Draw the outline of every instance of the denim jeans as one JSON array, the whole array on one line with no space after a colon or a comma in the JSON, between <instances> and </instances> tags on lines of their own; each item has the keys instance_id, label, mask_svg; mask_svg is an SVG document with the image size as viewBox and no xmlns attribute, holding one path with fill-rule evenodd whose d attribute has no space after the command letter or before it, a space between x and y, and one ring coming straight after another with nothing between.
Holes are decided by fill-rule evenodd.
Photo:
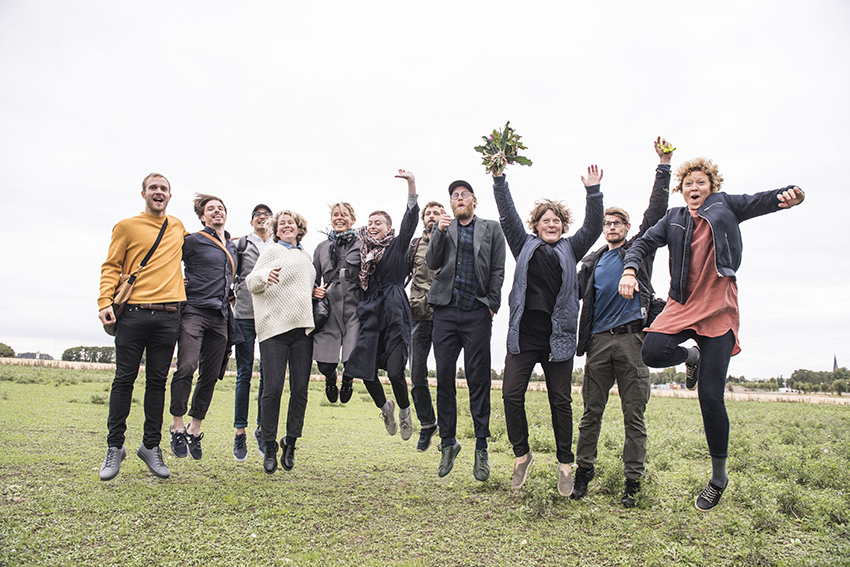
<instances>
[{"instance_id":1,"label":"denim jeans","mask_svg":"<svg viewBox=\"0 0 850 567\"><path fill-rule=\"evenodd\" d=\"M109 431L107 439L108 447L122 447L125 441L126 421L131 407L134 384L138 374L142 355L146 350L144 411L145 415L143 443L149 449L160 445L164 408L166 382L179 331L179 313L147 310L130 305L125 310L118 322L115 340L116 370L111 389L107 426Z\"/></svg>"},{"instance_id":2,"label":"denim jeans","mask_svg":"<svg viewBox=\"0 0 850 567\"><path fill-rule=\"evenodd\" d=\"M464 367L470 401L470 409L476 438L486 438L490 436L489 423L490 416L491 362L490 344L492 331L492 320L489 310L485 308L468 311L449 306L439 306L434 308L433 331L433 340L436 363L437 383L437 405L438 423L441 439L451 439L456 437L457 414L456 385L457 360L462 348L464 352Z\"/></svg>"},{"instance_id":3,"label":"denim jeans","mask_svg":"<svg viewBox=\"0 0 850 567\"><path fill-rule=\"evenodd\" d=\"M261 400L262 408L262 429L263 441L266 445L276 442L280 412L281 400L287 365L289 366L290 392L285 435L297 438L301 436L308 398L308 389L312 363L312 355L313 339L305 334L303 328L297 328L269 338L260 343L261 356L266 362L266 371L264 392Z\"/></svg>"},{"instance_id":4,"label":"denim jeans","mask_svg":"<svg viewBox=\"0 0 850 567\"><path fill-rule=\"evenodd\" d=\"M686 330L674 335L651 332L647 333L642 350L643 361L650 367L665 368L686 362L687 354L686 349L677 345L689 339L694 339L700 347L700 364L698 370L698 395L703 421L705 434L711 458L728 458L729 428L729 421L724 399L725 385L729 363L735 343L735 336L732 330L719 337L706 337L698 335L693 330Z\"/></svg>"},{"instance_id":5,"label":"denim jeans","mask_svg":"<svg viewBox=\"0 0 850 567\"><path fill-rule=\"evenodd\" d=\"M236 319L236 323L241 329L244 339L243 343L235 345L235 354L237 373L235 392L234 428L240 429L248 427L249 402L251 382L253 371L256 335L254 319ZM261 402L263 390L263 370L261 359L259 369L260 376L257 403L257 427L261 425Z\"/></svg>"},{"instance_id":6,"label":"denim jeans","mask_svg":"<svg viewBox=\"0 0 850 567\"><path fill-rule=\"evenodd\" d=\"M432 402L428 379L428 372L427 363L432 343L432 334L433 322L429 320L414 321L412 325L410 353L411 396L413 400L413 404L421 426L425 428L430 427L436 424L436 416Z\"/></svg>"}]
</instances>

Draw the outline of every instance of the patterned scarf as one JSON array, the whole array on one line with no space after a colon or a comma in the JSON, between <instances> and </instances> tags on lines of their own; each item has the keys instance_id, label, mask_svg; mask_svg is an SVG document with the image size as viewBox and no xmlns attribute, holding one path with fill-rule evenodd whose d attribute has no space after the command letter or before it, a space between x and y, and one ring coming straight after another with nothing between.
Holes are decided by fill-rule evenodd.
<instances>
[{"instance_id":1,"label":"patterned scarf","mask_svg":"<svg viewBox=\"0 0 850 567\"><path fill-rule=\"evenodd\" d=\"M359 275L361 288L365 291L368 287L369 279L376 269L376 264L379 262L388 246L395 237L395 231L393 227L383 236L377 239L368 234L366 227L361 227L357 229L357 234L362 242L360 250L361 263L361 267Z\"/></svg>"}]
</instances>

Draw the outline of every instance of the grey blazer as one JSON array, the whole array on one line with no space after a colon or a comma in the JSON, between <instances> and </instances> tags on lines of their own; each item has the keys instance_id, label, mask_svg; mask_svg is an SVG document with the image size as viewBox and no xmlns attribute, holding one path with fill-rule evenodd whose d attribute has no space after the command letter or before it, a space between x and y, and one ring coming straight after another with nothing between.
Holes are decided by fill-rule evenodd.
<instances>
[{"instance_id":1,"label":"grey blazer","mask_svg":"<svg viewBox=\"0 0 850 567\"><path fill-rule=\"evenodd\" d=\"M476 216L474 222L473 242L477 282L476 299L480 301L494 313L498 312L501 302L501 289L503 285L506 249L504 236L500 225L497 221L482 219ZM428 301L431 306L445 306L451 304L457 253L457 222L455 218L445 231L434 227L426 255L426 263L431 270L439 270L431 284Z\"/></svg>"}]
</instances>

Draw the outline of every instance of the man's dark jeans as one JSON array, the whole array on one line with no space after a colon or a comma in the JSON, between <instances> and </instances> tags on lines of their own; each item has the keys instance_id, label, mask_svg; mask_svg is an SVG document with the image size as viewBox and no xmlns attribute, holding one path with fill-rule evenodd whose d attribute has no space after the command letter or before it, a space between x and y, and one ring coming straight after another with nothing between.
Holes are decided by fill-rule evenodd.
<instances>
[{"instance_id":1,"label":"man's dark jeans","mask_svg":"<svg viewBox=\"0 0 850 567\"><path fill-rule=\"evenodd\" d=\"M429 388L427 362L432 343L432 334L433 322L429 320L413 321L410 349L411 396L413 400L413 404L422 427L430 427L436 424L436 418Z\"/></svg>"},{"instance_id":2,"label":"man's dark jeans","mask_svg":"<svg viewBox=\"0 0 850 567\"><path fill-rule=\"evenodd\" d=\"M277 436L282 394L287 364L289 365L290 391L285 435L297 438L301 436L308 398L308 391L312 362L313 339L306 335L303 328L297 328L269 338L259 343L261 356L266 362L266 371L264 392L261 401L263 408L262 434L264 443L268 445L277 441Z\"/></svg>"},{"instance_id":3,"label":"man's dark jeans","mask_svg":"<svg viewBox=\"0 0 850 567\"><path fill-rule=\"evenodd\" d=\"M108 420L108 434L107 441L109 447L122 447L125 441L126 421L130 411L134 384L137 377L143 352L147 351L146 358L144 410L145 414L143 444L149 449L160 445L164 406L166 381L179 331L179 313L141 309L132 305L127 307L118 322L115 341L116 371L111 389Z\"/></svg>"},{"instance_id":4,"label":"man's dark jeans","mask_svg":"<svg viewBox=\"0 0 850 567\"><path fill-rule=\"evenodd\" d=\"M235 345L235 354L237 373L235 394L234 428L240 429L248 426L249 403L251 382L253 371L256 333L255 328L255 323L253 319L236 319L244 338L245 342ZM257 425L259 427L261 423L261 403L263 388L263 373L262 362L261 360L259 369L260 375L258 396Z\"/></svg>"},{"instance_id":5,"label":"man's dark jeans","mask_svg":"<svg viewBox=\"0 0 850 567\"><path fill-rule=\"evenodd\" d=\"M678 345L690 339L695 340L700 348L700 364L698 370L698 395L703 421L705 434L711 458L728 458L729 431L730 426L724 398L726 380L729 363L735 343L735 336L732 330L719 337L706 337L698 335L692 330L686 330L674 335L652 332L647 332L642 349L642 357L645 364L650 367L663 368L674 366L685 362L687 355L686 349Z\"/></svg>"},{"instance_id":6,"label":"man's dark jeans","mask_svg":"<svg viewBox=\"0 0 850 567\"><path fill-rule=\"evenodd\" d=\"M182 416L186 414L191 391L194 372L198 368L198 380L194 390L191 408L188 413L192 417L202 421L206 417L221 370L227 346L227 321L220 311L213 309L192 308L181 313L180 328L178 343L177 369L172 377L170 411L172 416Z\"/></svg>"},{"instance_id":7,"label":"man's dark jeans","mask_svg":"<svg viewBox=\"0 0 850 567\"><path fill-rule=\"evenodd\" d=\"M492 328L492 319L488 309L482 308L467 312L456 307L442 306L434 308L433 331L433 342L436 361L437 387L437 412L439 432L442 439L456 438L457 411L456 386L457 359L462 348L464 352L464 366L470 401L470 409L476 438L486 438L490 436L489 424L490 412L491 360L490 344Z\"/></svg>"}]
</instances>

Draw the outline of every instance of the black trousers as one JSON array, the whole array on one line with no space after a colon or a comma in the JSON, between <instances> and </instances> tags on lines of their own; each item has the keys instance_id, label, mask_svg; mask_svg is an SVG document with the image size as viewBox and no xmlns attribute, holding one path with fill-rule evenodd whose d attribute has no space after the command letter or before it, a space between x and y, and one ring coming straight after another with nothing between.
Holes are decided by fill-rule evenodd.
<instances>
[{"instance_id":1,"label":"black trousers","mask_svg":"<svg viewBox=\"0 0 850 567\"><path fill-rule=\"evenodd\" d=\"M167 377L179 331L179 313L141 309L132 305L127 307L118 321L115 340L116 370L111 389L107 426L109 431L107 439L108 447L122 447L125 441L126 421L130 411L134 386L139 370L142 354L146 351L144 411L145 415L143 443L149 449L160 445Z\"/></svg>"},{"instance_id":2,"label":"black trousers","mask_svg":"<svg viewBox=\"0 0 850 567\"><path fill-rule=\"evenodd\" d=\"M574 462L574 454L572 450L573 425L571 403L571 381L574 358L560 362L549 362L550 351L546 350L523 351L515 355L508 352L505 363L503 387L503 395L507 433L516 457L522 456L530 452L528 440L528 425L524 402L531 374L536 363L541 363L544 373L547 387L558 462L564 464Z\"/></svg>"},{"instance_id":3,"label":"black trousers","mask_svg":"<svg viewBox=\"0 0 850 567\"><path fill-rule=\"evenodd\" d=\"M402 351L402 345L400 342L389 356L387 362L387 372L399 409L409 408L410 404L405 373L405 363ZM374 380L364 380L364 385L378 408L382 408L386 402L386 398L383 386L376 376Z\"/></svg>"},{"instance_id":4,"label":"black trousers","mask_svg":"<svg viewBox=\"0 0 850 567\"><path fill-rule=\"evenodd\" d=\"M492 319L488 309L482 308L471 311L465 311L455 307L442 306L434 308L433 323L433 344L436 361L437 389L437 413L439 432L441 439L450 439L456 437L457 414L456 385L457 360L462 348L464 352L464 366L470 401L470 407L476 439L490 437L489 425L490 413L491 363L490 345L492 326Z\"/></svg>"},{"instance_id":5,"label":"black trousers","mask_svg":"<svg viewBox=\"0 0 850 567\"><path fill-rule=\"evenodd\" d=\"M194 372L198 369L198 379L192 398L192 404L189 415L200 420L204 419L211 403L215 387L222 372L222 366L227 347L227 320L218 310L191 308L181 314L177 359L177 368L172 378L170 411L172 416L182 416L186 414L191 391Z\"/></svg>"},{"instance_id":6,"label":"black trousers","mask_svg":"<svg viewBox=\"0 0 850 567\"><path fill-rule=\"evenodd\" d=\"M264 386L261 404L262 409L261 414L263 442L267 444L277 442L277 436L282 394L287 366L289 366L290 390L286 428L286 435L297 438L301 436L308 398L308 389L312 363L313 339L305 334L303 328L297 328L267 339L259 343L264 369Z\"/></svg>"}]
</instances>

